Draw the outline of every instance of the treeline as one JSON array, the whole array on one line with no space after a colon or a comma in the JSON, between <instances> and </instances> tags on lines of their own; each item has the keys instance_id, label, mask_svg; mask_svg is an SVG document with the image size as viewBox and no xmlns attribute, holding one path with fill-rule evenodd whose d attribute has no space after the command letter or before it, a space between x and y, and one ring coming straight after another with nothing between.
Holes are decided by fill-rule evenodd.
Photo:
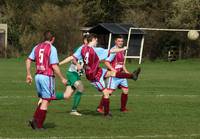
<instances>
[{"instance_id":1,"label":"treeline","mask_svg":"<svg viewBox=\"0 0 200 139\"><path fill-rule=\"evenodd\" d=\"M0 23L5 23L9 26L8 30L9 54L11 56L19 56L28 53L35 44L42 39L41 37L44 30L49 29L55 31L57 38L55 44L57 47L59 52L66 54L81 41L81 36L80 27L87 26L92 26L102 22L117 22L132 23L140 27L172 28L185 28L200 29L200 0L169 0L171 1L163 0L91 0L0 0ZM192 42L196 47L190 47L191 43L185 40L185 38L179 39L175 37L170 38L170 35L166 33L162 35L158 33L150 34L148 39L146 40L147 46L145 49L144 56L155 58L163 56L164 46L166 45L170 45L170 42L174 42L182 44L182 50L186 57L200 57L199 42Z\"/></svg>"}]
</instances>

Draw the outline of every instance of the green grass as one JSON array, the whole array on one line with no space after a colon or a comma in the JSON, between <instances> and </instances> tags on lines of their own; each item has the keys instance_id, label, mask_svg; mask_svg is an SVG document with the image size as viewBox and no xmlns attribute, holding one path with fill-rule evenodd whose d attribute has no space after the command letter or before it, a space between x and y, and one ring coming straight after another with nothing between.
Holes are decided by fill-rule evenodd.
<instances>
[{"instance_id":1,"label":"green grass","mask_svg":"<svg viewBox=\"0 0 200 139\"><path fill-rule=\"evenodd\" d=\"M142 73L140 78L137 82L129 81L129 96L128 107L131 111L127 113L122 113L119 111L120 101L120 90L116 91L112 97L111 95L111 111L113 115L113 119L106 119L97 113L95 111L100 99L100 92L98 92L83 78L84 84L86 89L80 105L79 110L83 113L83 117L74 117L69 115L72 103L71 101L56 101L52 102L49 108L45 125L48 129L46 131L40 132L33 131L30 127L27 126L27 122L32 116L36 106L37 100L34 83L30 86L25 83L25 68L24 59L0 59L0 123L0 138L46 138L50 137L71 138L140 138L159 138L163 139L173 138L177 139L200 138L200 61L196 59L178 61L171 63L161 61L151 62L147 61L142 64ZM57 90L64 90L64 88L57 78ZM126 64L129 70L136 68L138 64ZM63 74L66 68L62 67Z\"/></svg>"}]
</instances>

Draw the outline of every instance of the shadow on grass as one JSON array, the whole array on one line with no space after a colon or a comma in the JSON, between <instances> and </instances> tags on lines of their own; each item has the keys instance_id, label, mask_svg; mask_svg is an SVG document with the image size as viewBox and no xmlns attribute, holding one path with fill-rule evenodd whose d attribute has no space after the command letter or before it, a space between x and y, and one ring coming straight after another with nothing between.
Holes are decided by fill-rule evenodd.
<instances>
[{"instance_id":1,"label":"shadow on grass","mask_svg":"<svg viewBox=\"0 0 200 139\"><path fill-rule=\"evenodd\" d=\"M45 123L44 126L45 129L55 128L56 127L55 123Z\"/></svg>"},{"instance_id":2,"label":"shadow on grass","mask_svg":"<svg viewBox=\"0 0 200 139\"><path fill-rule=\"evenodd\" d=\"M97 116L101 116L103 115L99 113L94 110L90 110L87 109L79 111L84 115Z\"/></svg>"},{"instance_id":3,"label":"shadow on grass","mask_svg":"<svg viewBox=\"0 0 200 139\"><path fill-rule=\"evenodd\" d=\"M92 109L82 109L77 111L80 112L82 114L84 115L82 116L102 116L102 114L98 113L96 110ZM61 114L61 115L65 114L70 115L70 112L72 111L68 111L56 110L52 110L50 111L57 114Z\"/></svg>"}]
</instances>

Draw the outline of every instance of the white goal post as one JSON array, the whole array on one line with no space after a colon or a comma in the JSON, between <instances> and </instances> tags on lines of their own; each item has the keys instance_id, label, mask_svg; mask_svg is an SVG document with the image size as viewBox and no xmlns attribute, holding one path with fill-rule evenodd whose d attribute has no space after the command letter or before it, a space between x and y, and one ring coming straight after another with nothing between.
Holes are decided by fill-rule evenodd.
<instances>
[{"instance_id":1,"label":"white goal post","mask_svg":"<svg viewBox=\"0 0 200 139\"><path fill-rule=\"evenodd\" d=\"M132 30L136 30L151 31L158 31L173 32L189 32L189 31L194 29L168 29L152 28L139 28L131 27L130 29L129 27L129 32L127 42L127 47L129 48L130 41ZM141 64L142 60L142 56L144 44L144 38L145 40L144 34L141 41L140 49L140 53L139 56L127 56L127 55L128 50L126 50L125 57L125 61L126 63L126 58L132 58L139 59L139 64ZM200 30L194 30L197 31L199 32Z\"/></svg>"},{"instance_id":2,"label":"white goal post","mask_svg":"<svg viewBox=\"0 0 200 139\"><path fill-rule=\"evenodd\" d=\"M4 55L6 59L7 55L7 35L8 33L7 24L0 24L0 33L3 34L4 40L3 44L4 46L3 45L4 49Z\"/></svg>"}]
</instances>

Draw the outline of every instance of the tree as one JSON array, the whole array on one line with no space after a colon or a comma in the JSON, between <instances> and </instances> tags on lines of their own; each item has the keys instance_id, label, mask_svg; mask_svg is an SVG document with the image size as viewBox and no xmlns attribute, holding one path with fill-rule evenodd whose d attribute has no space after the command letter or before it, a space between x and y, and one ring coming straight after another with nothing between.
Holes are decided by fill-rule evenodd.
<instances>
[{"instance_id":1,"label":"tree","mask_svg":"<svg viewBox=\"0 0 200 139\"><path fill-rule=\"evenodd\" d=\"M81 36L79 28L84 24L82 11L82 7L80 6L78 7L72 4L69 7L69 5L62 7L49 3L44 3L38 11L32 15L32 23L35 28L35 34L31 35L34 38L39 35L36 34L37 33L41 34L40 35L41 36L43 32L47 29L53 30L56 34L56 40L55 44L57 47L59 52L61 52L66 54L70 48L71 47L75 47L78 41L79 43L80 41L80 36ZM28 36L25 33L24 37Z\"/></svg>"},{"instance_id":2,"label":"tree","mask_svg":"<svg viewBox=\"0 0 200 139\"><path fill-rule=\"evenodd\" d=\"M81 1L84 6L83 7L83 12L85 16L86 22L86 26L92 26L102 22L120 22L121 20L120 16L124 11L123 3L118 0L83 0Z\"/></svg>"},{"instance_id":3,"label":"tree","mask_svg":"<svg viewBox=\"0 0 200 139\"><path fill-rule=\"evenodd\" d=\"M177 0L173 2L172 5L170 9L171 13L171 17L169 18L168 19L168 23L170 27L177 28L189 28L198 29L200 26L200 14L199 9L200 11L200 5L199 0Z\"/></svg>"}]
</instances>

